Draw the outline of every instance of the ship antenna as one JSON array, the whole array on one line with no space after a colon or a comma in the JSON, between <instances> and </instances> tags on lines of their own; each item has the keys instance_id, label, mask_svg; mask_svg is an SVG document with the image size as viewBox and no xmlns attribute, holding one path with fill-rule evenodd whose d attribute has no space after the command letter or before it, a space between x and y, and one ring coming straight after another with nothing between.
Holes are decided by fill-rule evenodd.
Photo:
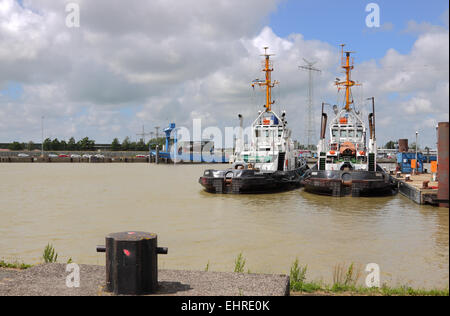
<instances>
[{"instance_id":1,"label":"ship antenna","mask_svg":"<svg viewBox=\"0 0 450 316\"><path fill-rule=\"evenodd\" d=\"M259 80L258 79L253 81L252 86L253 87L256 85L263 87L264 85L266 88L266 105L265 103L266 112L271 112L272 110L272 106L275 102L276 101L272 101L272 90L275 86L275 85L279 83L278 81L273 81L273 83L271 77L271 73L274 70L272 66L271 67L270 56L275 56L272 54L268 54L267 49L268 51L269 47L264 47L264 54L260 56L266 57L265 58L265 60L263 72L265 72L265 81Z\"/></svg>"},{"instance_id":2,"label":"ship antenna","mask_svg":"<svg viewBox=\"0 0 450 316\"><path fill-rule=\"evenodd\" d=\"M350 61L350 55L355 52L347 51L344 52L344 48L345 44L341 44L341 66L345 71L346 77L346 81L335 81L339 91L341 86L345 87L346 92L345 97L345 108L347 112L350 111L350 107L354 102L351 91L352 86L360 86L360 84L356 84L355 82L351 80L351 72L354 68L354 60Z\"/></svg>"}]
</instances>

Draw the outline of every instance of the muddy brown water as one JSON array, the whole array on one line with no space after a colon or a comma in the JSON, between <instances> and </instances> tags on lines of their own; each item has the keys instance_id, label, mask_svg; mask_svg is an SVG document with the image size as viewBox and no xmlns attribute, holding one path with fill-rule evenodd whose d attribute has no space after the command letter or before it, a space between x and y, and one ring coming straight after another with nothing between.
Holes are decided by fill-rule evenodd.
<instances>
[{"instance_id":1,"label":"muddy brown water","mask_svg":"<svg viewBox=\"0 0 450 316\"><path fill-rule=\"evenodd\" d=\"M65 262L70 256L76 263L91 264L104 264L105 256L95 252L96 245L103 244L105 235L112 232L138 230L158 233L159 245L169 247L169 254L159 257L159 268L203 270L209 262L210 271L233 271L235 258L241 251L246 259L246 270L257 273L288 273L292 263L297 257L301 264L308 264L307 279L331 282L335 264L354 262L363 269L369 263L377 263L381 269L381 282L396 285L406 284L426 288L447 288L449 281L449 209L420 206L402 196L375 198L334 198L314 195L298 190L278 194L256 195L215 195L204 192L198 182L198 177L208 168L225 168L226 166L189 165L177 166L146 164L0 164L0 259L38 263L46 243L52 243L59 254L59 262ZM366 278L363 271L361 281Z\"/></svg>"}]
</instances>

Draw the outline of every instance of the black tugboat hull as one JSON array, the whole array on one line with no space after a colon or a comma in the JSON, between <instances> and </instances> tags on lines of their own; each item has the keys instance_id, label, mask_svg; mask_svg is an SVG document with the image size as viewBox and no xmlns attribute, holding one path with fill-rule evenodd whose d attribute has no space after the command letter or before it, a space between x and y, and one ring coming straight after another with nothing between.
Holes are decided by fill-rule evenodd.
<instances>
[{"instance_id":1,"label":"black tugboat hull","mask_svg":"<svg viewBox=\"0 0 450 316\"><path fill-rule=\"evenodd\" d=\"M302 178L308 167L306 166L290 171L278 171L271 173L260 173L253 170L242 170L228 169L223 171L211 170L206 170L204 176L200 177L199 182L205 189L208 193L227 194L251 194L272 193L292 190L300 187Z\"/></svg>"},{"instance_id":2,"label":"black tugboat hull","mask_svg":"<svg viewBox=\"0 0 450 316\"><path fill-rule=\"evenodd\" d=\"M306 192L317 194L340 197L347 196L359 197L382 196L390 196L396 194L398 190L397 186L391 177L381 167L377 166L377 172L359 171L318 171L316 167L308 171L305 177L302 181Z\"/></svg>"}]
</instances>

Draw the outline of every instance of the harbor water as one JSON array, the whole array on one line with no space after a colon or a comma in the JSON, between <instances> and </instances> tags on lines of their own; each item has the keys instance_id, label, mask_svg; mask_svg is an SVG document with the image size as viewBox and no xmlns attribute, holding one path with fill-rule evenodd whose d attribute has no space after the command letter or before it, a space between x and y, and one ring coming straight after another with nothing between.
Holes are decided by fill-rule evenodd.
<instances>
[{"instance_id":1,"label":"harbor water","mask_svg":"<svg viewBox=\"0 0 450 316\"><path fill-rule=\"evenodd\" d=\"M159 269L204 270L209 262L209 271L233 271L235 259L240 252L246 259L246 268L253 273L287 273L296 257L302 265L308 265L307 279L332 283L333 268L338 264L354 263L362 268L362 282L365 277L364 267L370 263L377 263L381 270L381 282L391 285L407 285L424 288L447 288L449 283L449 209L418 205L402 196L375 198L336 198L312 195L300 190L276 194L256 195L213 195L203 191L198 179L205 169L228 167L218 165L90 164L0 164L0 259L37 264L47 243L52 243L58 253L59 262L64 262L71 258L75 263L104 265L105 255L96 253L96 245L104 244L104 238L108 233L132 230L137 230L157 233L159 245L169 248L169 255L159 257Z\"/></svg>"}]
</instances>

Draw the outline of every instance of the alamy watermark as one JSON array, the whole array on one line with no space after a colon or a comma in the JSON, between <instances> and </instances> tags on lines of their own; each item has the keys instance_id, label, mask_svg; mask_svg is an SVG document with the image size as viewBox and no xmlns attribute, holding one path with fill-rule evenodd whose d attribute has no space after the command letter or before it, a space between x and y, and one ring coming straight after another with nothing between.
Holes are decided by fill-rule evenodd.
<instances>
[{"instance_id":1,"label":"alamy watermark","mask_svg":"<svg viewBox=\"0 0 450 316\"><path fill-rule=\"evenodd\" d=\"M79 28L80 26L80 7L78 3L76 3L70 2L72 3L67 3L65 8L66 14L67 12L65 23L68 28Z\"/></svg>"},{"instance_id":2,"label":"alamy watermark","mask_svg":"<svg viewBox=\"0 0 450 316\"><path fill-rule=\"evenodd\" d=\"M75 263L71 263L66 265L66 272L70 272L70 273L66 278L66 286L69 288L79 288L80 286L80 268L78 264Z\"/></svg>"},{"instance_id":3,"label":"alamy watermark","mask_svg":"<svg viewBox=\"0 0 450 316\"><path fill-rule=\"evenodd\" d=\"M366 16L366 26L369 28L379 28L380 26L380 8L378 4L376 3L368 3L366 7L365 11L370 13Z\"/></svg>"},{"instance_id":4,"label":"alamy watermark","mask_svg":"<svg viewBox=\"0 0 450 316\"><path fill-rule=\"evenodd\" d=\"M68 28L80 28L80 7L78 3L70 2L66 4L65 8L66 14L67 12L65 23ZM376 3L370 3L366 5L365 11L369 13L366 17L365 23L368 28L380 28L380 6Z\"/></svg>"},{"instance_id":5,"label":"alamy watermark","mask_svg":"<svg viewBox=\"0 0 450 316\"><path fill-rule=\"evenodd\" d=\"M368 288L379 288L380 286L380 268L378 264L374 263L371 263L366 266L365 272L369 273L366 278L365 283Z\"/></svg>"}]
</instances>

